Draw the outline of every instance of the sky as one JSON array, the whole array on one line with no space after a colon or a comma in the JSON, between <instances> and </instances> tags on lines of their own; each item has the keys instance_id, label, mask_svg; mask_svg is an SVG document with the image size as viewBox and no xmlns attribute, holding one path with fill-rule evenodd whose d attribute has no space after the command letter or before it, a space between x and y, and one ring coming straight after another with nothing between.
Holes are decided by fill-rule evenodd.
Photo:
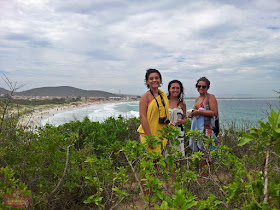
<instances>
[{"instance_id":1,"label":"sky","mask_svg":"<svg viewBox=\"0 0 280 210\"><path fill-rule=\"evenodd\" d=\"M211 82L209 92L217 97L278 97L280 89L280 0L160 0L156 1L146 0L18 0L0 0L0 76L0 87L9 89L3 79L5 75L14 85L23 86L19 91L41 87L70 86L86 90L99 90L115 93L141 95L147 91L144 81L146 70L150 68L156 68L161 72L163 80L162 90L167 92L168 82L174 79L180 80L184 86L185 97L193 97L198 95L195 85L197 80L205 75Z\"/></svg>"}]
</instances>

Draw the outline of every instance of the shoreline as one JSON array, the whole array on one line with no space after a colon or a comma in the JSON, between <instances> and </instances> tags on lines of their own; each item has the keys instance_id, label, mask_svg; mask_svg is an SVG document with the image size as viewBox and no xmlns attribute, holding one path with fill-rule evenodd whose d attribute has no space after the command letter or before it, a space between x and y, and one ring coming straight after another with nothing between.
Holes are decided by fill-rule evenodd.
<instances>
[{"instance_id":1,"label":"shoreline","mask_svg":"<svg viewBox=\"0 0 280 210\"><path fill-rule=\"evenodd\" d=\"M54 104L50 105L52 107L48 107L38 106L31 110L31 113L25 114L19 119L19 125L27 129L32 128L40 127L44 126L42 123L42 121L47 119L57 114L65 112L83 108L105 104L119 103L128 102L132 102L135 100L109 100L107 101L93 101L89 102L89 101L75 103L67 104L62 104L58 105Z\"/></svg>"}]
</instances>

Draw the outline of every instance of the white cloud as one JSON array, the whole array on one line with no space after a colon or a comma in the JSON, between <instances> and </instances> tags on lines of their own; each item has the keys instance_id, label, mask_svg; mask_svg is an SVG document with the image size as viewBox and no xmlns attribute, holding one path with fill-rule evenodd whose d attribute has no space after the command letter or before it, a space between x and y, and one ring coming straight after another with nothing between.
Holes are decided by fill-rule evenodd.
<instances>
[{"instance_id":1,"label":"white cloud","mask_svg":"<svg viewBox=\"0 0 280 210\"><path fill-rule=\"evenodd\" d=\"M196 1L175 1L166 0L162 1L88 0L79 1L75 0L64 1L60 0L53 1L47 0L12 0L8 1L0 1L1 10L0 19L0 73L5 73L10 79L19 83L28 84L25 88L29 89L34 87L68 85L85 89L95 89L133 94L142 94L146 89L143 83L146 68L157 68L162 72L164 84L162 88L166 90L169 79L180 79L183 83L188 94L198 95L194 87L196 80L203 76L209 77L211 81L211 92L218 96L225 96L239 94L250 94L254 96L266 96L272 89L279 90L280 68L279 50L280 38L280 4L278 0L238 1L226 2L217 0L213 1L200 0Z\"/></svg>"}]
</instances>

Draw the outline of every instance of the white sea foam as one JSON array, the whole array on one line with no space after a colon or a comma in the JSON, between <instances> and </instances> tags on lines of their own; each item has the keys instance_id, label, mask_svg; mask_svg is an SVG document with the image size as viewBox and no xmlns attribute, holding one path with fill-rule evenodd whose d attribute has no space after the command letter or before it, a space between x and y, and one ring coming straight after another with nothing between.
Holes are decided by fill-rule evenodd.
<instances>
[{"instance_id":1,"label":"white sea foam","mask_svg":"<svg viewBox=\"0 0 280 210\"><path fill-rule=\"evenodd\" d=\"M139 117L139 111L130 111L131 115L134 117Z\"/></svg>"},{"instance_id":2,"label":"white sea foam","mask_svg":"<svg viewBox=\"0 0 280 210\"><path fill-rule=\"evenodd\" d=\"M72 121L76 121L77 120L81 121L86 117L87 117L92 121L97 121L101 122L110 117L118 118L120 115L125 118L129 118L137 116L138 118L139 114L139 102L120 102L122 103L117 103L103 104L95 105L78 109L70 110L62 112L57 113L52 116L49 117L41 120L41 123L43 126L47 124L52 124L56 126Z\"/></svg>"}]
</instances>

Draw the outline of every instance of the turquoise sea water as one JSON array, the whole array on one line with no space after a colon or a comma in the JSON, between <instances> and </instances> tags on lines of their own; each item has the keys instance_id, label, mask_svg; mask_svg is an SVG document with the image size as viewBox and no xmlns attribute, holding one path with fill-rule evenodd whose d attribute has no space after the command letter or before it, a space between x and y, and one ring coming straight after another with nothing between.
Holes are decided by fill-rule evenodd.
<instances>
[{"instance_id":1,"label":"turquoise sea water","mask_svg":"<svg viewBox=\"0 0 280 210\"><path fill-rule=\"evenodd\" d=\"M217 99L218 103L220 119L220 123L222 128L226 128L232 125L239 128L243 128L253 127L257 126L259 120L266 121L267 117L267 113L270 112L270 107L278 111L279 105L279 99ZM133 102L127 102L104 104L96 105L79 109L58 113L51 117L42 120L42 124L44 125L47 123L58 125L66 123L73 120L83 120L86 116L92 121L102 121L110 117L117 117L121 115L126 118L135 117L139 117L139 101ZM187 109L191 109L194 103L194 99L186 99Z\"/></svg>"},{"instance_id":2,"label":"turquoise sea water","mask_svg":"<svg viewBox=\"0 0 280 210\"><path fill-rule=\"evenodd\" d=\"M267 121L267 117L270 112L271 108L278 111L279 105L279 99L217 99L218 103L220 122L221 128L227 128L231 126L238 128L243 128L254 127L258 126L258 122L259 120L263 121ZM191 107L194 103L194 100L186 100L187 107Z\"/></svg>"}]
</instances>

